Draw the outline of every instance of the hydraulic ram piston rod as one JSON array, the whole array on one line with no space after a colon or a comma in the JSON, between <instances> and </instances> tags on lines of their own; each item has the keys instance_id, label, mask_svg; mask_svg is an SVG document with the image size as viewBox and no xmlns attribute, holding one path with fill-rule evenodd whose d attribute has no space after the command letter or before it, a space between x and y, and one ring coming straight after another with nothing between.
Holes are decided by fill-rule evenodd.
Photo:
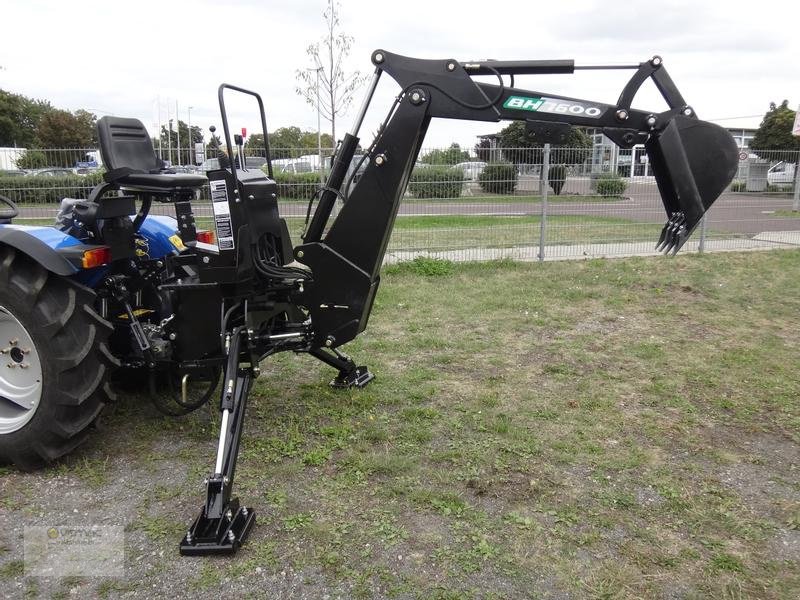
<instances>
[{"instance_id":1,"label":"hydraulic ram piston rod","mask_svg":"<svg viewBox=\"0 0 800 600\"><path fill-rule=\"evenodd\" d=\"M222 472L224 456L224 452L228 434L228 423L230 411L226 409L222 413L219 442L214 473L217 474L221 474Z\"/></svg>"},{"instance_id":2,"label":"hydraulic ram piston rod","mask_svg":"<svg viewBox=\"0 0 800 600\"><path fill-rule=\"evenodd\" d=\"M381 69L376 68L365 98L360 108L353 126L349 134L356 138L360 129L373 96L378 84L382 72Z\"/></svg>"}]
</instances>

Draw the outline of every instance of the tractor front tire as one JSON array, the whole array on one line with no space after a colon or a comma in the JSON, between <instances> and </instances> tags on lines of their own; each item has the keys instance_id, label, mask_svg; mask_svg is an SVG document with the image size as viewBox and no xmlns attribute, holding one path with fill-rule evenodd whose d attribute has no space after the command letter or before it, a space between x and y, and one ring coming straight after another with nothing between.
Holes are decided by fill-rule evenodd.
<instances>
[{"instance_id":1,"label":"tractor front tire","mask_svg":"<svg viewBox=\"0 0 800 600\"><path fill-rule=\"evenodd\" d=\"M117 362L109 350L108 339L113 327L93 309L95 294L89 288L50 272L26 255L8 246L0 245L0 463L12 463L24 470L35 469L70 452L83 442L111 394L105 381Z\"/></svg>"}]
</instances>

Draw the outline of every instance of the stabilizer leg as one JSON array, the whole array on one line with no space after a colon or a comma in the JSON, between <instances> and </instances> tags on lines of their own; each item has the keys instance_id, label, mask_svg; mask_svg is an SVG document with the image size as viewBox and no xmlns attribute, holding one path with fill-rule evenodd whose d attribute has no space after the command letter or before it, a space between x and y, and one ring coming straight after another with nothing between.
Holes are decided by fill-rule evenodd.
<instances>
[{"instance_id":1,"label":"stabilizer leg","mask_svg":"<svg viewBox=\"0 0 800 600\"><path fill-rule=\"evenodd\" d=\"M240 506L239 499L231 497L246 405L252 381L252 372L250 368L240 368L239 363L241 345L246 333L245 328L237 328L232 333L224 379L221 403L222 414L218 449L214 472L206 479L207 495L205 506L180 543L180 554L187 555L230 554L237 551L247 537L255 521L255 514L251 508Z\"/></svg>"},{"instance_id":2,"label":"stabilizer leg","mask_svg":"<svg viewBox=\"0 0 800 600\"><path fill-rule=\"evenodd\" d=\"M355 362L346 355L336 349L332 349L332 354L321 348L308 350L308 353L325 363L339 370L338 375L330 382L330 386L336 388L350 388L355 387L360 388L364 387L375 378L369 370L367 366L357 366Z\"/></svg>"}]
</instances>

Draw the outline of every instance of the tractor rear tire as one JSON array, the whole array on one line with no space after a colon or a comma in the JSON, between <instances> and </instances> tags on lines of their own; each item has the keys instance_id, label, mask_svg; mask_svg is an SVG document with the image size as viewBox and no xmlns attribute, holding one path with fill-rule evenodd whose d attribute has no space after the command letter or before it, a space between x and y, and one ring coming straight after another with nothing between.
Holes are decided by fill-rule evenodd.
<instances>
[{"instance_id":1,"label":"tractor rear tire","mask_svg":"<svg viewBox=\"0 0 800 600\"><path fill-rule=\"evenodd\" d=\"M108 339L113 327L93 309L95 294L91 289L48 271L28 256L8 246L0 245L0 463L12 463L22 470L32 470L69 453L84 441L111 394L106 382L110 372L118 363L109 350Z\"/></svg>"}]
</instances>

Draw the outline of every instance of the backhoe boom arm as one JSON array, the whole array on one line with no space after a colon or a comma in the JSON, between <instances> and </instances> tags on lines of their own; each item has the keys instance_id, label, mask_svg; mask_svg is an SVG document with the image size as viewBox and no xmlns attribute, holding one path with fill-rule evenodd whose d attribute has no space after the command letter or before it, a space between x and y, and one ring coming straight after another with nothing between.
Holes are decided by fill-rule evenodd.
<instances>
[{"instance_id":1,"label":"backhoe boom arm","mask_svg":"<svg viewBox=\"0 0 800 600\"><path fill-rule=\"evenodd\" d=\"M377 49L371 56L376 71L354 129L346 135L334 160L334 167L304 237L304 243L295 249L295 259L311 267L315 283L306 287L303 302L313 317L316 344L335 347L351 340L365 328L379 281L379 273L402 196L424 139L430 121L433 117L493 122L504 120L524 120L530 138L539 143L560 141L572 125L599 128L621 148L644 142L668 217L657 246L666 252L677 252L736 172L738 150L730 134L719 126L699 120L680 94L658 56L637 65L576 67L572 61L469 61L413 59ZM636 69L615 105L519 89L504 84L503 75L566 73L581 69L618 69ZM358 131L380 76L385 72L400 85L401 91L368 151L369 164L336 218L324 232L337 197L345 197L348 187L343 168L350 164L358 144ZM657 114L630 108L637 91L648 78L653 80L670 109ZM473 80L473 75L496 75L498 84Z\"/></svg>"}]
</instances>

